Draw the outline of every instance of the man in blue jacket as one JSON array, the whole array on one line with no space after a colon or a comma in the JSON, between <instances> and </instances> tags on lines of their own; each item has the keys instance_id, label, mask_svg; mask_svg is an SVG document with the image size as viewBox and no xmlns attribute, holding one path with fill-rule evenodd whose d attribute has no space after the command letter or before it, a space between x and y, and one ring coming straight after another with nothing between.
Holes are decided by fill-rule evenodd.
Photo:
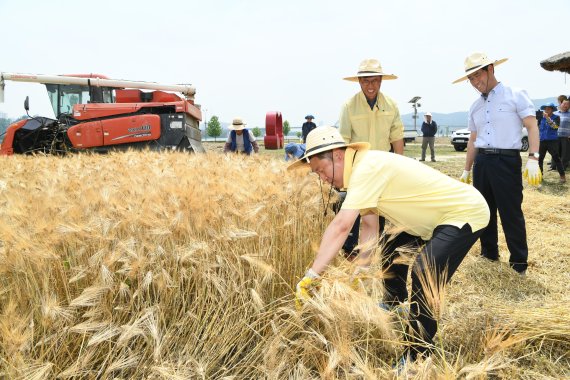
<instances>
[{"instance_id":1,"label":"man in blue jacket","mask_svg":"<svg viewBox=\"0 0 570 380\"><path fill-rule=\"evenodd\" d=\"M432 116L430 112L424 114L425 120L422 125L421 130L423 135L422 146L422 150L421 157L420 161L425 161L426 150L428 145L429 145L431 156L431 161L435 163L435 150L434 145L435 141L435 137L437 130L437 126L436 122L432 120Z\"/></svg>"},{"instance_id":2,"label":"man in blue jacket","mask_svg":"<svg viewBox=\"0 0 570 380\"><path fill-rule=\"evenodd\" d=\"M541 106L541 110L543 110L543 117L540 121L539 128L540 143L539 148L539 159L538 161L541 172L543 172L543 164L545 156L547 152L552 156L552 160L560 176L560 183L566 183L565 173L562 161L559 155L558 146L558 131L560 123L560 117L552 113L557 109L555 103L549 103Z\"/></svg>"}]
</instances>

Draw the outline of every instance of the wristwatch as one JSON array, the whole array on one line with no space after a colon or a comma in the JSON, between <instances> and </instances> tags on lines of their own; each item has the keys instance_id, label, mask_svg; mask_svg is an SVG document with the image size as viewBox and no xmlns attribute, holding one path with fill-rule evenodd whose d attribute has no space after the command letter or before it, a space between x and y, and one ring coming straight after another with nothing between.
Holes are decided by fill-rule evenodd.
<instances>
[{"instance_id":1,"label":"wristwatch","mask_svg":"<svg viewBox=\"0 0 570 380\"><path fill-rule=\"evenodd\" d=\"M531 157L535 157L533 158L539 159L540 156L539 153L535 152L533 153L529 153L528 155L529 159Z\"/></svg>"}]
</instances>

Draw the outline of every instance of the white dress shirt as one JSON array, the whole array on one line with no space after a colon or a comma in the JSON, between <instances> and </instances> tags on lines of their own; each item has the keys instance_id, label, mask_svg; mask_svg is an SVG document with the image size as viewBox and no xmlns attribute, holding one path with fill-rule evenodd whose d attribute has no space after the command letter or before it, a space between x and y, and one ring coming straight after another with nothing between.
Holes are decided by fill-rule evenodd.
<instances>
[{"instance_id":1,"label":"white dress shirt","mask_svg":"<svg viewBox=\"0 0 570 380\"><path fill-rule=\"evenodd\" d=\"M516 89L506 86L499 82L489 93L486 99L482 96L474 102L469 111L468 126L468 130L477 132L477 137L474 143L476 148L515 149L520 150L521 146L522 130L522 119L531 116L535 116L534 106L525 90Z\"/></svg>"}]
</instances>

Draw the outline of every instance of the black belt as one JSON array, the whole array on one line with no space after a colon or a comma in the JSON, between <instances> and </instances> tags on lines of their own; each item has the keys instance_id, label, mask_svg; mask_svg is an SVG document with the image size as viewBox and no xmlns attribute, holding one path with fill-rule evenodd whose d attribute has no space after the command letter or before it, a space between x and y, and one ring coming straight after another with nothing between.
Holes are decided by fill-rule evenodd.
<instances>
[{"instance_id":1,"label":"black belt","mask_svg":"<svg viewBox=\"0 0 570 380\"><path fill-rule=\"evenodd\" d=\"M478 148L477 150L479 154L497 155L514 156L520 156L520 151L515 149L504 149L484 148Z\"/></svg>"}]
</instances>

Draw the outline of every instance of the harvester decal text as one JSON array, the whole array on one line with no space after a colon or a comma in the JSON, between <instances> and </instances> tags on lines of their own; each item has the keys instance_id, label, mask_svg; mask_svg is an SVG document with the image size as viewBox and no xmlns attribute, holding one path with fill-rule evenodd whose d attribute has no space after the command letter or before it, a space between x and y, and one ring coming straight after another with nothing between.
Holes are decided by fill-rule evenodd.
<instances>
[{"instance_id":1,"label":"harvester decal text","mask_svg":"<svg viewBox=\"0 0 570 380\"><path fill-rule=\"evenodd\" d=\"M138 127L128 128L128 132L148 131L151 130L151 126L149 125L145 125Z\"/></svg>"},{"instance_id":2,"label":"harvester decal text","mask_svg":"<svg viewBox=\"0 0 570 380\"><path fill-rule=\"evenodd\" d=\"M152 127L149 125L144 125L142 126L129 128L127 129L130 133L125 135L119 136L116 137L111 140L114 141L126 138L139 138L151 136L150 130L151 132Z\"/></svg>"}]
</instances>

